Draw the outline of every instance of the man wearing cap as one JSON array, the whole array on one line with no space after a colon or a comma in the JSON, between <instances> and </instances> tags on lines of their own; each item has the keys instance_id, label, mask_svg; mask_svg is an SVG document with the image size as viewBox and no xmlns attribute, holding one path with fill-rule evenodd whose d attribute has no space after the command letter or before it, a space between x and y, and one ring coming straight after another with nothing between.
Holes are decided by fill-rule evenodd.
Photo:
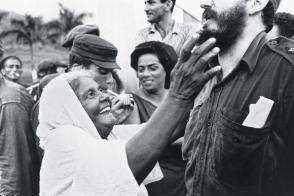
<instances>
[{"instance_id":1,"label":"man wearing cap","mask_svg":"<svg viewBox=\"0 0 294 196\"><path fill-rule=\"evenodd\" d=\"M121 69L116 62L116 57L118 52L116 47L114 45L107 41L94 35L85 34L83 35L77 35L74 40L73 45L70 51L69 57L70 69L84 68L92 70L96 72L97 76L96 75L97 82L101 84L105 84L109 89L113 89L113 84L114 84L112 75L112 71L116 69Z\"/></svg>"},{"instance_id":2,"label":"man wearing cap","mask_svg":"<svg viewBox=\"0 0 294 196\"><path fill-rule=\"evenodd\" d=\"M99 28L95 25L77 25L77 26L70 30L65 37L65 38L62 43L62 47L71 49L74 40L77 35L86 34L90 34L99 36L100 35L100 31Z\"/></svg>"},{"instance_id":3,"label":"man wearing cap","mask_svg":"<svg viewBox=\"0 0 294 196\"><path fill-rule=\"evenodd\" d=\"M203 15L203 29L196 43L200 43L212 37L216 38L216 44L220 49L219 55L208 64L209 68L220 64L223 72L210 80L202 90L195 100L186 129L183 147L183 156L188 162L186 169L186 186L188 191L187 196L286 196L294 195L294 110L294 52L290 49L294 47L294 43L285 38L281 37L269 42L266 39L266 33L272 28L274 14L281 0L206 0L201 2L201 6L204 10Z\"/></svg>"},{"instance_id":4,"label":"man wearing cap","mask_svg":"<svg viewBox=\"0 0 294 196\"><path fill-rule=\"evenodd\" d=\"M0 195L22 196L37 196L38 194L39 172L40 164L34 139L34 134L29 119L30 112L33 105L33 101L31 97L24 88L17 84L6 80L0 72ZM0 45L0 57L2 53Z\"/></svg>"},{"instance_id":5,"label":"man wearing cap","mask_svg":"<svg viewBox=\"0 0 294 196\"><path fill-rule=\"evenodd\" d=\"M63 41L62 45L64 48L68 48L69 50L72 48L74 39L79 35L87 34L91 35L95 35L99 37L100 33L100 31L98 27L94 25L79 25L75 27L69 32L68 33ZM116 73L116 69L112 69L111 72L111 73L113 80L113 85L112 83L113 89L111 89L119 93L123 91L123 84L117 72Z\"/></svg>"},{"instance_id":6,"label":"man wearing cap","mask_svg":"<svg viewBox=\"0 0 294 196\"><path fill-rule=\"evenodd\" d=\"M147 20L150 24L150 27L144 28L140 30L137 34L135 39L136 45L144 42L151 41L160 41L170 45L174 48L177 54L179 55L181 49L185 42L196 33L197 29L196 27L190 24L181 23L177 23L172 17L173 10L177 0L144 0L145 4L145 11L147 16Z\"/></svg>"}]
</instances>

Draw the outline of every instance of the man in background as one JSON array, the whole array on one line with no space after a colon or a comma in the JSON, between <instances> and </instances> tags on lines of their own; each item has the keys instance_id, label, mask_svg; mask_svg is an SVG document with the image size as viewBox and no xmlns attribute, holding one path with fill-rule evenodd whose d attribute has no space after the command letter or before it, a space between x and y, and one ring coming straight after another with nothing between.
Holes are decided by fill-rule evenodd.
<instances>
[{"instance_id":1,"label":"man in background","mask_svg":"<svg viewBox=\"0 0 294 196\"><path fill-rule=\"evenodd\" d=\"M40 164L35 143L34 136L29 117L33 104L33 100L23 87L10 81L6 80L2 74L0 74L0 195L29 196L38 196L39 178L39 172ZM1 49L0 54L4 53Z\"/></svg>"},{"instance_id":2,"label":"man in background","mask_svg":"<svg viewBox=\"0 0 294 196\"><path fill-rule=\"evenodd\" d=\"M274 25L271 31L267 34L268 39L272 39L282 36L286 37L291 40L294 35L294 15L284 12L280 12L275 14L274 23Z\"/></svg>"},{"instance_id":3,"label":"man in background","mask_svg":"<svg viewBox=\"0 0 294 196\"><path fill-rule=\"evenodd\" d=\"M147 16L147 21L150 23L150 27L144 28L138 32L135 40L137 45L143 42L152 41L160 41L170 45L175 49L178 56L184 43L191 37L195 34L197 30L194 26L190 24L178 23L173 19L172 14L177 0L145 0L145 11Z\"/></svg>"}]
</instances>

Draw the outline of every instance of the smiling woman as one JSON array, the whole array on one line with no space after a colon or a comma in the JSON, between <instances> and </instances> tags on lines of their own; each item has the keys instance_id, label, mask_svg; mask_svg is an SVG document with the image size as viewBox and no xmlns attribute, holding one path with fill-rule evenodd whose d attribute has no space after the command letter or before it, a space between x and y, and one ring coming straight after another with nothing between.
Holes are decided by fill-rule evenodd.
<instances>
[{"instance_id":1,"label":"smiling woman","mask_svg":"<svg viewBox=\"0 0 294 196\"><path fill-rule=\"evenodd\" d=\"M40 139L40 144L44 151L44 155L40 175L40 195L137 195L138 192L146 196L144 187L138 185L127 163L127 158L123 141L114 140L114 135L110 133L115 123L114 118L110 112L110 103L108 97L94 80L91 72L81 71L74 72L62 75L54 79L45 87L40 100L40 112L39 116L40 122L37 132ZM106 137L108 140L101 139Z\"/></svg>"},{"instance_id":2,"label":"smiling woman","mask_svg":"<svg viewBox=\"0 0 294 196\"><path fill-rule=\"evenodd\" d=\"M131 65L136 71L141 87L133 95L136 104L133 113L125 123L142 123L147 122L167 94L170 83L170 73L177 60L177 56L175 51L171 46L161 42L155 41L151 41L137 45L131 56ZM184 172L186 163L181 159L181 146L180 143L176 144L169 145L164 152L163 155L159 161L164 177L162 180L150 184L146 186L149 196L165 195L168 196L181 196L185 195L184 180Z\"/></svg>"}]
</instances>

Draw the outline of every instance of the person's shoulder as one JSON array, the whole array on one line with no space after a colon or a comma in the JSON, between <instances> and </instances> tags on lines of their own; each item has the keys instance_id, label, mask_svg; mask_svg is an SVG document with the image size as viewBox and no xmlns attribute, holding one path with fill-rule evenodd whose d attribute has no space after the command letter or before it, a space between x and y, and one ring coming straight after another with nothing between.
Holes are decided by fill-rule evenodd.
<instances>
[{"instance_id":1,"label":"person's shoulder","mask_svg":"<svg viewBox=\"0 0 294 196\"><path fill-rule=\"evenodd\" d=\"M183 29L187 31L199 31L201 27L201 24L189 22L187 23L177 23L176 21L176 25L181 29Z\"/></svg>"},{"instance_id":2,"label":"person's shoulder","mask_svg":"<svg viewBox=\"0 0 294 196\"><path fill-rule=\"evenodd\" d=\"M145 34L149 33L149 32L151 28L150 25L149 27L145 27L138 30L138 34Z\"/></svg>"},{"instance_id":3,"label":"person's shoulder","mask_svg":"<svg viewBox=\"0 0 294 196\"><path fill-rule=\"evenodd\" d=\"M15 83L6 80L2 80L4 81L1 81L0 94L1 104L13 103L17 103L24 104L28 106L28 108L31 108L33 105L33 101L31 97L24 87Z\"/></svg>"},{"instance_id":4,"label":"person's shoulder","mask_svg":"<svg viewBox=\"0 0 294 196\"><path fill-rule=\"evenodd\" d=\"M289 39L285 37L279 37L268 41L266 45L270 50L280 56L287 61L293 66L294 66L294 41Z\"/></svg>"}]
</instances>

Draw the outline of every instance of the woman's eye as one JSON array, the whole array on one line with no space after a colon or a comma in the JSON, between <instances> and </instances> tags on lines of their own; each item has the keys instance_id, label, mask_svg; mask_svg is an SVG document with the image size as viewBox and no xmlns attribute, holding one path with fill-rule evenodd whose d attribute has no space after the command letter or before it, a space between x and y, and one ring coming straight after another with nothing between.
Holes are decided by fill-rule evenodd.
<instances>
[{"instance_id":1,"label":"woman's eye","mask_svg":"<svg viewBox=\"0 0 294 196\"><path fill-rule=\"evenodd\" d=\"M150 69L152 71L154 71L158 69L159 68L155 66L151 66Z\"/></svg>"},{"instance_id":2,"label":"woman's eye","mask_svg":"<svg viewBox=\"0 0 294 196\"><path fill-rule=\"evenodd\" d=\"M144 71L144 68L138 68L138 72L140 72L140 73Z\"/></svg>"},{"instance_id":3,"label":"woman's eye","mask_svg":"<svg viewBox=\"0 0 294 196\"><path fill-rule=\"evenodd\" d=\"M88 93L88 97L91 98L95 97L96 96L96 92L94 91L89 91Z\"/></svg>"}]
</instances>

